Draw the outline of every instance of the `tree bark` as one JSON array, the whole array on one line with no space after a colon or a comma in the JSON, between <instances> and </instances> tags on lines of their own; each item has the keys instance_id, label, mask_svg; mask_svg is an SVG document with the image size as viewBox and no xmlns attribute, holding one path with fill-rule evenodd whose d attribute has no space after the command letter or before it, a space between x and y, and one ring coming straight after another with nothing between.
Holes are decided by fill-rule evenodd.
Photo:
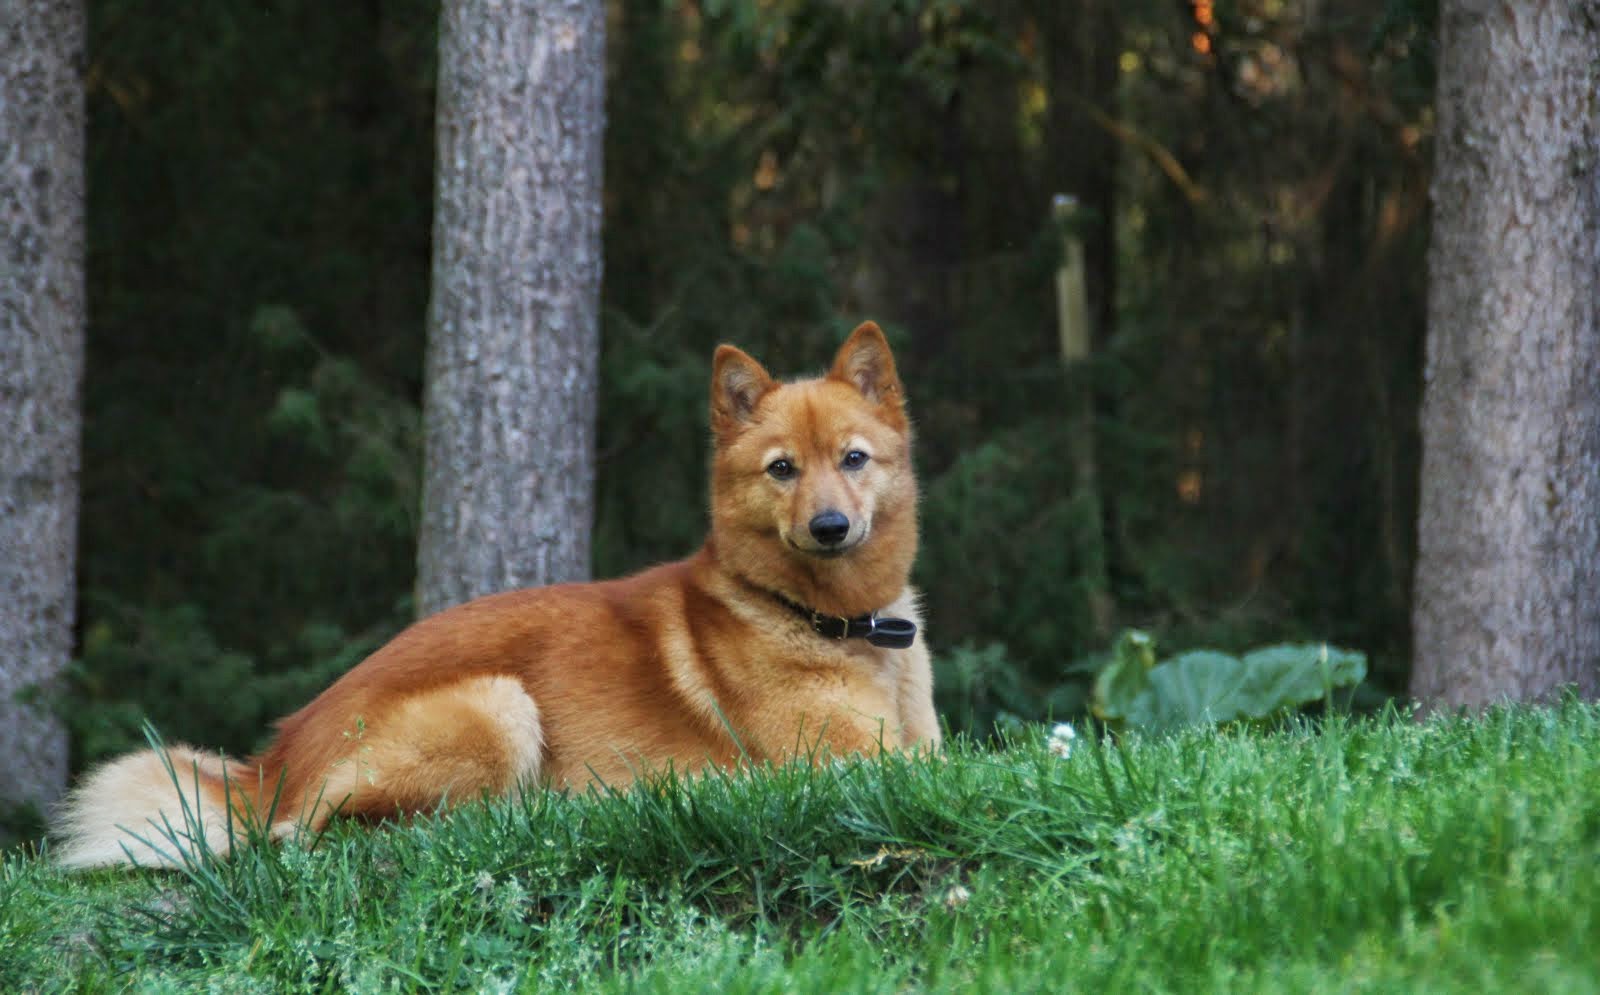
<instances>
[{"instance_id":1,"label":"tree bark","mask_svg":"<svg viewBox=\"0 0 1600 995\"><path fill-rule=\"evenodd\" d=\"M67 737L50 695L73 647L81 411L80 404L85 328L85 120L83 79L86 21L82 0L9 0L0 7L0 758L0 803L45 805L64 788L68 760Z\"/></svg>"},{"instance_id":2,"label":"tree bark","mask_svg":"<svg viewBox=\"0 0 1600 995\"><path fill-rule=\"evenodd\" d=\"M1430 254L1429 333L1422 417L1423 457L1415 595L1413 694L1428 705L1478 706L1501 699L1539 699L1570 683L1590 697L1600 690L1600 266L1600 188L1596 52L1600 50L1600 4L1592 0L1531 0L1510 4L1482 0L1445 0L1441 7L1438 150L1433 195L1435 216Z\"/></svg>"},{"instance_id":3,"label":"tree bark","mask_svg":"<svg viewBox=\"0 0 1600 995\"><path fill-rule=\"evenodd\" d=\"M432 300L426 365L424 498L419 543L418 612L423 615L495 590L587 578L593 508L595 393L599 333L600 239L604 69L604 5L598 0L446 0L441 24Z\"/></svg>"}]
</instances>

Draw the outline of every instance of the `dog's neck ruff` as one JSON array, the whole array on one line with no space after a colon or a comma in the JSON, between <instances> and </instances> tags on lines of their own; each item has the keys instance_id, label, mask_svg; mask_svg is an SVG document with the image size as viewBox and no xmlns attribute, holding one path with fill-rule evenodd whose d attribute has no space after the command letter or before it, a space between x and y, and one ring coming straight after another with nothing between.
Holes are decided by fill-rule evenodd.
<instances>
[{"instance_id":1,"label":"dog's neck ruff","mask_svg":"<svg viewBox=\"0 0 1600 995\"><path fill-rule=\"evenodd\" d=\"M880 616L876 611L853 617L827 615L798 603L775 591L768 590L768 594L792 612L808 621L813 631L826 638L842 640L848 638L863 638L873 646L895 649L909 648L913 643L918 627L908 619Z\"/></svg>"}]
</instances>

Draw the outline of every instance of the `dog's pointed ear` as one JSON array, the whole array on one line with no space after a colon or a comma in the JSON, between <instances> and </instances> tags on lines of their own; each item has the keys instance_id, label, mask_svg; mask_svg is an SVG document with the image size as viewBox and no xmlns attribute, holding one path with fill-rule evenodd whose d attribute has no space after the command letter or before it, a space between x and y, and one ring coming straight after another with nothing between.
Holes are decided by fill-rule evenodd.
<instances>
[{"instance_id":1,"label":"dog's pointed ear","mask_svg":"<svg viewBox=\"0 0 1600 995\"><path fill-rule=\"evenodd\" d=\"M716 349L713 361L711 389L711 426L719 438L737 431L749 422L759 401L777 385L760 363L741 350L731 345L723 344Z\"/></svg>"},{"instance_id":2,"label":"dog's pointed ear","mask_svg":"<svg viewBox=\"0 0 1600 995\"><path fill-rule=\"evenodd\" d=\"M858 326L838 351L828 377L852 385L869 401L898 410L903 406L903 391L888 343L882 332L874 322L868 321Z\"/></svg>"}]
</instances>

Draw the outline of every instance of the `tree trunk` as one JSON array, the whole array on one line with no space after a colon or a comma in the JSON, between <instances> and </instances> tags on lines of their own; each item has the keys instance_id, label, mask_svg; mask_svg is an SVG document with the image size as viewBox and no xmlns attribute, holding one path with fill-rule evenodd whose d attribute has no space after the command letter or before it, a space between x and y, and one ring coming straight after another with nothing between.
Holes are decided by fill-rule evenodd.
<instances>
[{"instance_id":1,"label":"tree trunk","mask_svg":"<svg viewBox=\"0 0 1600 995\"><path fill-rule=\"evenodd\" d=\"M7 0L0 8L0 757L0 803L42 805L54 800L65 784L68 758L66 730L51 708L50 694L73 649L81 387L85 325L85 118L82 73L87 22L81 0Z\"/></svg>"},{"instance_id":2,"label":"tree trunk","mask_svg":"<svg viewBox=\"0 0 1600 995\"><path fill-rule=\"evenodd\" d=\"M1442 4L1433 242L1430 255L1429 334L1422 417L1423 458L1415 596L1413 694L1428 705L1477 706L1501 699L1537 699L1568 683L1592 697L1600 688L1600 208L1596 51L1600 51L1600 5L1591 0L1529 0L1515 4L1449 0Z\"/></svg>"},{"instance_id":3,"label":"tree trunk","mask_svg":"<svg viewBox=\"0 0 1600 995\"><path fill-rule=\"evenodd\" d=\"M418 612L423 615L495 590L586 578L588 574L593 506L595 395L599 331L600 239L604 69L604 5L598 0L445 0L441 25L432 300L426 365L424 498L419 544Z\"/></svg>"}]
</instances>

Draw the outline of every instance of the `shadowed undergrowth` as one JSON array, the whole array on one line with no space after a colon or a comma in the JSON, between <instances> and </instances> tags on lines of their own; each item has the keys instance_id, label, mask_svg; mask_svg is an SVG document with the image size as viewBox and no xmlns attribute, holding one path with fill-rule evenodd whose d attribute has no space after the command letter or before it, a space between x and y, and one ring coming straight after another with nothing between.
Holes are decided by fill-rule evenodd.
<instances>
[{"instance_id":1,"label":"shadowed undergrowth","mask_svg":"<svg viewBox=\"0 0 1600 995\"><path fill-rule=\"evenodd\" d=\"M1103 744L1083 735L1064 759L1036 731L993 753L956 745L942 758L785 768L685 782L668 779L616 796L564 797L541 793L381 830L343 824L308 848L268 846L176 873L64 876L34 857L10 856L0 874L0 989L306 991L532 991L571 986L597 990L845 991L1090 989L1103 986L1226 989L1591 988L1600 981L1595 912L1600 851L1600 710L1571 703L1417 724L1400 717L1294 725L1272 733L1213 730Z\"/></svg>"}]
</instances>

